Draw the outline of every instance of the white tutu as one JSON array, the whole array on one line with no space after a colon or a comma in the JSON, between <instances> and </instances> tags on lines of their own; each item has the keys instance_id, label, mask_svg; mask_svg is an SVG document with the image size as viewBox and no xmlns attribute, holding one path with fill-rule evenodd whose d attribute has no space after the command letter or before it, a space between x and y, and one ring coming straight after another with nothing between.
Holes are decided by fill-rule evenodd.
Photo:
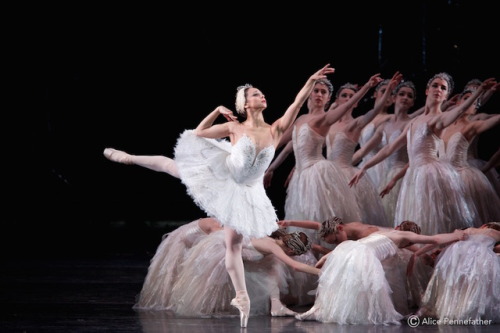
<instances>
[{"instance_id":1,"label":"white tutu","mask_svg":"<svg viewBox=\"0 0 500 333\"><path fill-rule=\"evenodd\" d=\"M454 134L449 139L445 151L444 158L453 165L459 174L464 184L465 197L471 205L475 206L477 214L474 220L474 226L479 227L483 224L492 221L500 221L500 198L497 194L492 184L483 172L475 167L471 166L468 162L467 155L470 145L468 140L459 132Z\"/></svg>"},{"instance_id":2,"label":"white tutu","mask_svg":"<svg viewBox=\"0 0 500 333\"><path fill-rule=\"evenodd\" d=\"M392 222L387 219L380 197L375 186L369 177L362 177L356 185L352 187L348 187L345 193L352 192L348 195L354 195L358 208L358 212L361 217L362 222L384 227L393 227ZM335 164L337 168L343 172L345 179L343 184L339 184L339 186L347 184L352 177L360 170L352 165L352 159L357 143L353 141L343 132L337 132L333 140L331 135L327 136L326 142L327 146L327 158ZM355 209L353 203L350 203L351 209Z\"/></svg>"},{"instance_id":3,"label":"white tutu","mask_svg":"<svg viewBox=\"0 0 500 333\"><path fill-rule=\"evenodd\" d=\"M439 138L433 134L426 123L418 123L407 131L407 145L409 160L409 167L403 179L396 208L395 221L401 221L408 220L413 221L420 225L424 235L431 235L451 232L456 229L473 226L473 220L476 213L475 206L471 205L464 197L464 189L463 182L456 170L447 162L439 160L438 151Z\"/></svg>"},{"instance_id":4,"label":"white tutu","mask_svg":"<svg viewBox=\"0 0 500 333\"><path fill-rule=\"evenodd\" d=\"M322 222L335 216L340 217L345 222L361 221L361 216L356 198L348 185L348 180L339 168L333 163L325 158L322 151L326 139L305 124L297 132L294 127L292 139L294 147L295 163L295 169L287 190L287 195L285 205L285 219L292 220L309 220ZM308 234L315 242L320 243L316 233L309 230Z\"/></svg>"},{"instance_id":5,"label":"white tutu","mask_svg":"<svg viewBox=\"0 0 500 333\"><path fill-rule=\"evenodd\" d=\"M500 322L500 258L493 251L495 240L487 235L481 234L472 235L466 240L457 242L450 245L441 253L423 298L423 305L431 314L443 320L480 320L492 320L496 322Z\"/></svg>"},{"instance_id":6,"label":"white tutu","mask_svg":"<svg viewBox=\"0 0 500 333\"><path fill-rule=\"evenodd\" d=\"M385 274L381 261L395 255L398 249L392 240L383 235L375 233L358 241L347 240L339 244L331 253L325 263L320 276L315 305L316 310L315 314L316 319L323 322L334 322L340 324L399 324L403 316L395 310L391 296L392 292Z\"/></svg>"},{"instance_id":7,"label":"white tutu","mask_svg":"<svg viewBox=\"0 0 500 333\"><path fill-rule=\"evenodd\" d=\"M192 249L182 265L181 271L176 282L172 288L171 297L176 302L171 308L177 315L186 316L230 316L238 314L238 310L230 304L235 292L225 265L225 251L224 230L212 233L198 242ZM248 292L251 303L251 315L267 315L270 311L270 300L272 288L279 287L281 291L286 293L288 277L285 268L285 264L278 260L272 255L265 256L256 250L249 239L244 237L242 254L245 270L245 278Z\"/></svg>"},{"instance_id":8,"label":"white tutu","mask_svg":"<svg viewBox=\"0 0 500 333\"><path fill-rule=\"evenodd\" d=\"M180 135L175 148L175 160L177 164L182 182L186 185L188 193L194 200L209 216L214 217L223 225L232 228L241 235L258 238L269 235L278 228L276 211L266 193L263 184L263 175L273 158L275 150L273 146L268 146L257 153L255 145L248 136L244 136L233 146L227 141L202 138L195 135L193 130L186 130Z\"/></svg>"},{"instance_id":9,"label":"white tutu","mask_svg":"<svg viewBox=\"0 0 500 333\"><path fill-rule=\"evenodd\" d=\"M385 163L385 174L381 180L381 184L378 190L379 194L399 172L405 167L408 162L407 147L402 147L394 152L381 163ZM400 178L389 192L389 193L382 198L382 203L387 217L394 227L400 224L403 221L395 221L395 215L396 207L399 196L402 181ZM388 144L390 144L401 134L402 130L397 130L392 133L388 139Z\"/></svg>"},{"instance_id":10,"label":"white tutu","mask_svg":"<svg viewBox=\"0 0 500 333\"><path fill-rule=\"evenodd\" d=\"M139 309L164 310L169 309L172 304L175 303L175 299L171 299L171 290L178 277L181 266L184 261L189 249L206 234L198 225L198 220L194 221L179 227L166 235L158 247L155 254L151 260L146 277L134 308Z\"/></svg>"}]
</instances>

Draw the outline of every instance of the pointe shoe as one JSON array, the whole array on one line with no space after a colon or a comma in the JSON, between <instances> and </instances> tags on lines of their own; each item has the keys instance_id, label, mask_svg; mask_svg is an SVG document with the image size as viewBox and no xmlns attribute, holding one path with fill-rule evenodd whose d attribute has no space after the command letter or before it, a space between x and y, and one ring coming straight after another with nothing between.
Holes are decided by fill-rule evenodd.
<instances>
[{"instance_id":1,"label":"pointe shoe","mask_svg":"<svg viewBox=\"0 0 500 333\"><path fill-rule=\"evenodd\" d=\"M274 317L294 316L298 314L297 313L291 310L281 303L281 301L273 299L271 302L271 316Z\"/></svg>"},{"instance_id":2,"label":"pointe shoe","mask_svg":"<svg viewBox=\"0 0 500 333\"><path fill-rule=\"evenodd\" d=\"M106 158L112 161L124 164L133 164L130 160L130 155L122 151L111 148L106 148L103 153Z\"/></svg>"},{"instance_id":3,"label":"pointe shoe","mask_svg":"<svg viewBox=\"0 0 500 333\"><path fill-rule=\"evenodd\" d=\"M417 312L414 314L413 315L418 317L420 318L431 317L435 317L433 313L431 313L431 311L425 307L420 307Z\"/></svg>"},{"instance_id":4,"label":"pointe shoe","mask_svg":"<svg viewBox=\"0 0 500 333\"><path fill-rule=\"evenodd\" d=\"M240 311L240 326L243 328L247 327L250 309L250 301L248 297L249 296L244 296L240 297L233 298L230 304L235 307Z\"/></svg>"},{"instance_id":5,"label":"pointe shoe","mask_svg":"<svg viewBox=\"0 0 500 333\"><path fill-rule=\"evenodd\" d=\"M297 319L302 321L309 320L317 320L317 318L316 314L317 308L314 307L314 305L311 309L306 312L300 314L296 314L295 317Z\"/></svg>"}]
</instances>

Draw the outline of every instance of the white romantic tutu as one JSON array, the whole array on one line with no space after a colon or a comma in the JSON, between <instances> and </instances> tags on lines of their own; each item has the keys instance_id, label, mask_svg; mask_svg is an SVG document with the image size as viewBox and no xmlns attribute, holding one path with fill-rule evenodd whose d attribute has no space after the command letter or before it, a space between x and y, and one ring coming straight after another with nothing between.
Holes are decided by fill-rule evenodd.
<instances>
[{"instance_id":1,"label":"white romantic tutu","mask_svg":"<svg viewBox=\"0 0 500 333\"><path fill-rule=\"evenodd\" d=\"M468 199L469 204L475 206L477 213L474 220L474 226L479 227L483 224L492 221L500 221L500 198L494 188L487 176L479 169L470 165L467 159L470 145L468 140L459 132L452 135L449 139L446 148L444 158L454 166L463 181L466 201Z\"/></svg>"},{"instance_id":2,"label":"white romantic tutu","mask_svg":"<svg viewBox=\"0 0 500 333\"><path fill-rule=\"evenodd\" d=\"M422 301L425 308L433 315L444 320L480 320L492 320L496 322L500 322L500 258L493 250L495 240L487 235L481 234L472 235L466 240L457 242L448 246L440 255Z\"/></svg>"},{"instance_id":3,"label":"white romantic tutu","mask_svg":"<svg viewBox=\"0 0 500 333\"><path fill-rule=\"evenodd\" d=\"M324 265L320 276L315 305L316 310L315 315L316 319L322 322L334 322L340 324L399 324L403 316L395 310L391 296L392 292L385 274L381 261L397 254L397 248L393 241L383 235L376 233L357 241L348 240L341 243L331 252Z\"/></svg>"},{"instance_id":4,"label":"white romantic tutu","mask_svg":"<svg viewBox=\"0 0 500 333\"><path fill-rule=\"evenodd\" d=\"M408 220L413 221L420 225L424 235L431 235L451 232L456 229L473 226L473 220L476 214L475 209L464 197L464 187L462 179L450 163L440 160L438 156L438 147L440 139L432 133L426 123L420 123L410 128L407 133L407 145L409 160L409 165L402 183L396 208L395 221L401 221Z\"/></svg>"},{"instance_id":5,"label":"white romantic tutu","mask_svg":"<svg viewBox=\"0 0 500 333\"><path fill-rule=\"evenodd\" d=\"M377 189L369 177L362 177L357 184L352 187L348 187L345 193L352 192L348 195L354 195L358 209L359 214L362 222L384 227L392 227L393 223L387 219L383 205ZM339 170L342 170L345 178L345 183L348 183L349 181L359 169L352 165L352 159L357 143L353 141L343 132L339 132L334 134L334 140L331 139L332 135L327 136L326 142L327 146L327 158L335 164Z\"/></svg>"},{"instance_id":6,"label":"white romantic tutu","mask_svg":"<svg viewBox=\"0 0 500 333\"><path fill-rule=\"evenodd\" d=\"M317 133L306 124L300 127L299 131L293 130L293 139L295 159L295 169L287 190L287 195L285 205L285 219L292 220L309 220L321 222L336 216L341 218L345 222L361 221L361 216L356 198L348 185L348 180L339 168L333 163L325 158L322 151L324 144L325 138ZM319 239L313 234L309 234L317 243Z\"/></svg>"},{"instance_id":7,"label":"white romantic tutu","mask_svg":"<svg viewBox=\"0 0 500 333\"><path fill-rule=\"evenodd\" d=\"M170 308L176 315L197 317L212 316L230 316L239 314L237 309L229 304L234 297L235 292L225 265L225 255L226 251L224 237L224 229L212 233L199 241L190 251L182 266L181 271L176 282L173 286L171 292L171 299L176 301ZM272 255L264 255L256 250L249 239L244 236L242 254L245 270L245 278L248 292L251 303L251 315L268 315L270 311L270 300L272 288L276 287L286 294L288 277L285 264L278 260Z\"/></svg>"},{"instance_id":8,"label":"white romantic tutu","mask_svg":"<svg viewBox=\"0 0 500 333\"><path fill-rule=\"evenodd\" d=\"M190 248L198 241L207 234L201 230L198 224L198 219L189 223L179 227L166 235L158 247L155 254L151 260L145 280L134 307L136 309L165 310L169 308L177 300L171 298L171 290L178 277L181 266Z\"/></svg>"}]
</instances>

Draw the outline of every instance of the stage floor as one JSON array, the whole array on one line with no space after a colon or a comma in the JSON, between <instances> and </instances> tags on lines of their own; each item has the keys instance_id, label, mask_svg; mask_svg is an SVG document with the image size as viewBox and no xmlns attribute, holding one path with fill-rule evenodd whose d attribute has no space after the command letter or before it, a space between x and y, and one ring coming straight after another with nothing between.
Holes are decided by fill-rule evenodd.
<instances>
[{"instance_id":1,"label":"stage floor","mask_svg":"<svg viewBox=\"0 0 500 333\"><path fill-rule=\"evenodd\" d=\"M140 291L152 253L118 253L109 252L85 256L80 253L46 254L3 259L0 268L1 293L0 298L3 309L0 315L0 332L79 332L143 332L147 333L160 332L215 332L219 333L240 331L239 318L180 318L166 312L157 311L147 312L137 312L132 309L136 295ZM280 317L263 316L250 318L247 332L367 332L466 332L500 332L500 325L480 326L449 326L425 325L414 328L403 322L401 326L346 326L308 321L301 322L292 317ZM308 309L295 308L299 313Z\"/></svg>"}]
</instances>

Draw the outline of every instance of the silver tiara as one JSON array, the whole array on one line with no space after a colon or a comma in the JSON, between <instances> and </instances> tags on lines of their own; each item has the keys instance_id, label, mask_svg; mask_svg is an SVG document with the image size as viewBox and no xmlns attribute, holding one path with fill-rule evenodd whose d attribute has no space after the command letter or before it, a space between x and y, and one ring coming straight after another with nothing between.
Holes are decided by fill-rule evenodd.
<instances>
[{"instance_id":1,"label":"silver tiara","mask_svg":"<svg viewBox=\"0 0 500 333\"><path fill-rule=\"evenodd\" d=\"M445 72L441 72L441 73L436 74L429 80L427 84L427 88L429 88L432 81L438 78L445 80L448 84L448 96L450 96L454 89L454 81L451 75Z\"/></svg>"},{"instance_id":2,"label":"silver tiara","mask_svg":"<svg viewBox=\"0 0 500 333\"><path fill-rule=\"evenodd\" d=\"M338 217L335 216L322 222L321 228L318 233L319 233L320 237L323 238L327 235L338 232L337 231L337 229L338 225L343 223L342 219Z\"/></svg>"},{"instance_id":3,"label":"silver tiara","mask_svg":"<svg viewBox=\"0 0 500 333\"><path fill-rule=\"evenodd\" d=\"M287 246L291 249L292 249L295 255L299 255L304 253L310 249L311 247L311 243L308 236L307 235L303 233L301 233L305 235L307 240L307 244L304 244L301 240L300 233L296 231L289 234L290 237L289 237L285 240L284 241Z\"/></svg>"},{"instance_id":4,"label":"silver tiara","mask_svg":"<svg viewBox=\"0 0 500 333\"><path fill-rule=\"evenodd\" d=\"M333 85L330 80L326 79L328 78L324 78L316 81L316 84L322 84L326 86L331 96L333 93L334 89Z\"/></svg>"},{"instance_id":5,"label":"silver tiara","mask_svg":"<svg viewBox=\"0 0 500 333\"><path fill-rule=\"evenodd\" d=\"M349 82L344 84L337 90L336 97L338 98L340 94L341 91L345 89L349 89L355 91L353 92L357 92L359 89L358 85L357 84L349 83Z\"/></svg>"}]
</instances>

